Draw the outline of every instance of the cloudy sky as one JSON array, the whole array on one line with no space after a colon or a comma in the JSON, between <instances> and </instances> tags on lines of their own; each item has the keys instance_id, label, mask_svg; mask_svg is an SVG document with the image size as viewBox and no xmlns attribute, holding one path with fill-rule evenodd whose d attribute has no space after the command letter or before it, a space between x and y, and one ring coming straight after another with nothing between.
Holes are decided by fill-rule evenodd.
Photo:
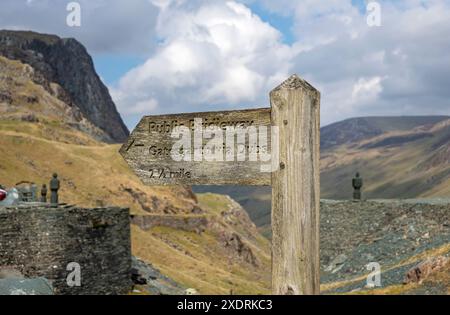
<instances>
[{"instance_id":1,"label":"cloudy sky","mask_svg":"<svg viewBox=\"0 0 450 315\"><path fill-rule=\"evenodd\" d=\"M260 107L269 107L268 93L291 74L296 73L320 90L322 94L321 117L323 125L350 117L374 115L417 115L450 114L450 0L407 0L377 1L380 7L381 26L370 27L367 20L372 11L367 10L368 0L248 0L237 1L209 0L79 0L81 11L81 27L69 27L66 22L68 0L0 0L0 29L27 29L76 38L86 46L93 57L97 71L107 85L128 127L132 129L142 115L152 114Z\"/></svg>"}]
</instances>

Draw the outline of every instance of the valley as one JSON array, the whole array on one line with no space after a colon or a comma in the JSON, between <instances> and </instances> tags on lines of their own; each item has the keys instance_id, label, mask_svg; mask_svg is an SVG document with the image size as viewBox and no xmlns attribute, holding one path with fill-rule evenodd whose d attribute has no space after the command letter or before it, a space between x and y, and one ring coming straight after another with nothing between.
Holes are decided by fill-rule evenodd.
<instances>
[{"instance_id":1,"label":"valley","mask_svg":"<svg viewBox=\"0 0 450 315\"><path fill-rule=\"evenodd\" d=\"M61 181L60 200L64 203L94 208L113 205L130 209L132 254L151 274L149 287L139 287L139 294L180 294L188 290L202 294L269 294L271 289L271 254L270 241L271 187L231 186L162 187L145 185L133 173L118 152L128 133L106 88L95 73L90 57L82 46L75 41L37 33L1 31L0 40L4 45L0 50L0 185L11 187L24 180L41 185L49 181L52 173L57 172ZM449 258L450 140L450 116L407 117L366 117L349 119L322 128L321 147L321 291L325 294L448 294L450 282L447 264L422 282L403 283L406 273L430 259L435 264ZM366 288L367 264L374 261L383 265L383 288ZM359 171L364 181L362 202L352 202L351 178ZM54 61L63 56L67 45L79 52L80 56L70 56L69 66L81 60L83 70L58 63L58 69L52 68ZM154 176L190 176L185 170L162 171L155 166ZM80 71L88 74L90 85L81 84ZM43 47L51 53L51 58L42 54ZM167 126L154 126L163 132L167 132Z\"/></svg>"},{"instance_id":2,"label":"valley","mask_svg":"<svg viewBox=\"0 0 450 315\"><path fill-rule=\"evenodd\" d=\"M363 199L384 199L433 198L444 198L450 196L450 117L439 116L437 117L374 117L350 119L346 121L323 127L321 133L321 199L347 200L352 198L351 180L358 171L364 179ZM234 186L194 186L194 192L211 192L229 195L243 206L265 236L270 236L270 215L271 191L270 187Z\"/></svg>"}]
</instances>

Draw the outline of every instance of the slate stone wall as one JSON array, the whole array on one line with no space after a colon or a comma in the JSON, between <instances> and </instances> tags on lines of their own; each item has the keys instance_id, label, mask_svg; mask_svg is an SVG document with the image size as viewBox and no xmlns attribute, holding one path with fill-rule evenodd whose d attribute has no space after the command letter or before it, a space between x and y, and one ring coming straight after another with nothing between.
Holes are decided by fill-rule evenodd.
<instances>
[{"instance_id":1,"label":"slate stone wall","mask_svg":"<svg viewBox=\"0 0 450 315\"><path fill-rule=\"evenodd\" d=\"M87 209L73 207L69 208L52 208L41 206L20 206L12 208L0 208L0 267L7 267L14 268L23 273L25 277L44 277L52 282L56 294L126 294L131 287L130 277L131 255L129 209L109 208ZM71 287L67 285L66 279L71 272L66 270L67 266L71 261L79 264L81 268L81 287Z\"/></svg>"}]
</instances>

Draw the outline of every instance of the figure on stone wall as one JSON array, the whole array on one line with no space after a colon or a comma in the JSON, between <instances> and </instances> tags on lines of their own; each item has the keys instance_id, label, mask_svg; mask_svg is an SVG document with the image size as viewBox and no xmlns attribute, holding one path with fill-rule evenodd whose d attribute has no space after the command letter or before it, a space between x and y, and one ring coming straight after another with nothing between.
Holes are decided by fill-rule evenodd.
<instances>
[{"instance_id":1,"label":"figure on stone wall","mask_svg":"<svg viewBox=\"0 0 450 315\"><path fill-rule=\"evenodd\" d=\"M48 202L47 201L47 192L48 192L46 184L43 184L41 190L41 199L40 201L44 203Z\"/></svg>"},{"instance_id":2,"label":"figure on stone wall","mask_svg":"<svg viewBox=\"0 0 450 315\"><path fill-rule=\"evenodd\" d=\"M362 196L361 191L362 185L363 187L363 180L360 176L359 172L357 172L355 178L353 178L352 183L352 185L354 189L353 195L353 199L357 200L361 200Z\"/></svg>"},{"instance_id":3,"label":"figure on stone wall","mask_svg":"<svg viewBox=\"0 0 450 315\"><path fill-rule=\"evenodd\" d=\"M50 200L51 204L56 205L58 204L58 191L60 187L60 179L59 181L58 176L55 172L53 175L53 177L50 182L50 187L51 193Z\"/></svg>"}]
</instances>

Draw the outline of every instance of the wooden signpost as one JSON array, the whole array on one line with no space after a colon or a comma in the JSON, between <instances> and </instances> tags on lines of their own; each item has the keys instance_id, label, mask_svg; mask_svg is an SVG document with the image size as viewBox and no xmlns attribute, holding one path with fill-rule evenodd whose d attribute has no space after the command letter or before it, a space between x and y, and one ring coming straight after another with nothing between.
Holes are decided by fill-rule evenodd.
<instances>
[{"instance_id":1,"label":"wooden signpost","mask_svg":"<svg viewBox=\"0 0 450 315\"><path fill-rule=\"evenodd\" d=\"M293 75L270 93L271 108L246 110L151 116L145 116L139 123L125 144L121 147L120 152L129 165L144 183L150 185L272 185L272 294L319 294L320 287L319 240L319 213L320 191L319 177L320 115L320 93L307 82Z\"/></svg>"},{"instance_id":2,"label":"wooden signpost","mask_svg":"<svg viewBox=\"0 0 450 315\"><path fill-rule=\"evenodd\" d=\"M218 112L210 112L153 116L144 116L119 152L146 185L225 185L229 184L244 185L271 185L271 174L260 172L261 161L250 162L246 157L244 161L239 161L235 158L231 161L226 161L225 155L226 151L226 127L244 128L248 127L271 126L270 109L256 109L252 110L245 110ZM171 137L175 127L186 127L194 134L194 127L195 119L201 119L201 127L206 128L210 126L216 126L224 132L222 143L223 149L223 156L222 161L207 161L203 158L199 161L194 161L193 151L191 154L191 161L174 161L171 156L172 148L178 139ZM202 137L202 150L209 140ZM195 150L192 140L191 145L191 151ZM248 151L248 138L246 145L245 150ZM238 148L234 145L235 153ZM236 136L234 136L235 143L237 142Z\"/></svg>"}]
</instances>

